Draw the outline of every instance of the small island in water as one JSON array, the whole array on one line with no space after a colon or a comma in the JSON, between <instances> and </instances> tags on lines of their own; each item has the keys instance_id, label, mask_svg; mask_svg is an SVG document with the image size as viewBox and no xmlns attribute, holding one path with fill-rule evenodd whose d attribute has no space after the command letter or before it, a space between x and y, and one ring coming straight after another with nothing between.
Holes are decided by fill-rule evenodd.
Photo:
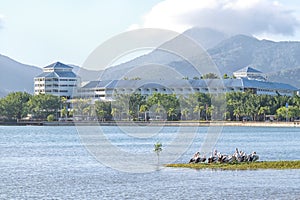
<instances>
[{"instance_id":1,"label":"small island in water","mask_svg":"<svg viewBox=\"0 0 300 200\"><path fill-rule=\"evenodd\" d=\"M255 151L248 155L243 151L239 151L237 147L233 155L223 154L215 150L210 157L206 161L206 155L200 157L200 152L196 152L192 158L190 159L189 163L184 164L167 164L166 167L181 167L186 168L205 169L209 169L232 170L244 170L267 169L300 169L300 160L288 161L256 161L260 159L259 158Z\"/></svg>"},{"instance_id":2,"label":"small island in water","mask_svg":"<svg viewBox=\"0 0 300 200\"><path fill-rule=\"evenodd\" d=\"M280 170L287 169L300 169L300 160L296 160L298 161L269 161L249 162L245 162L237 163L239 162L233 163L188 163L174 164L170 164L164 165L167 167L187 168L202 169L209 169L230 170L245 170L266 169L276 169Z\"/></svg>"}]
</instances>

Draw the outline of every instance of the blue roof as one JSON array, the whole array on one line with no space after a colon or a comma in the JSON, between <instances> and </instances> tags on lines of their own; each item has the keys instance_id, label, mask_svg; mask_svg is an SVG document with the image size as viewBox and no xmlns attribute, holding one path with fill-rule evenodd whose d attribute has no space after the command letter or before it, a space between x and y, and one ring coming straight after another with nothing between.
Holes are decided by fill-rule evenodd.
<instances>
[{"instance_id":1,"label":"blue roof","mask_svg":"<svg viewBox=\"0 0 300 200\"><path fill-rule=\"evenodd\" d=\"M247 72L258 73L262 73L262 72L258 70L248 66L246 67L241 69L235 72Z\"/></svg>"},{"instance_id":2,"label":"blue roof","mask_svg":"<svg viewBox=\"0 0 300 200\"><path fill-rule=\"evenodd\" d=\"M224 85L229 88L229 87L234 88L242 88L243 86L243 84L242 79L224 79L223 82L224 80Z\"/></svg>"},{"instance_id":3,"label":"blue roof","mask_svg":"<svg viewBox=\"0 0 300 200\"><path fill-rule=\"evenodd\" d=\"M43 73L37 76L35 77L37 78L44 77L51 78L53 77L56 78L54 77L58 78L58 75L54 72L43 72Z\"/></svg>"},{"instance_id":4,"label":"blue roof","mask_svg":"<svg viewBox=\"0 0 300 200\"><path fill-rule=\"evenodd\" d=\"M111 81L109 85L107 85L107 88L151 88L178 88L191 87L191 86L187 80L178 80L174 79L174 80L130 80L115 80Z\"/></svg>"},{"instance_id":5,"label":"blue roof","mask_svg":"<svg viewBox=\"0 0 300 200\"><path fill-rule=\"evenodd\" d=\"M272 82L254 80L250 80L246 78L242 78L240 79L211 79L189 80L180 80L176 79L172 80L159 80L161 81L156 80L150 81L152 80L114 80L96 81L92 81L86 84L83 88L107 88L111 89L118 88L128 88L132 89L141 88L207 88L205 87L212 88L251 88L266 89L285 90L296 91L298 89L288 84Z\"/></svg>"},{"instance_id":6,"label":"blue roof","mask_svg":"<svg viewBox=\"0 0 300 200\"><path fill-rule=\"evenodd\" d=\"M57 68L62 69L72 69L74 68L68 65L66 65L60 62L56 62L56 63L51 64L43 68L48 69L52 68L55 69L59 69Z\"/></svg>"},{"instance_id":7,"label":"blue roof","mask_svg":"<svg viewBox=\"0 0 300 200\"><path fill-rule=\"evenodd\" d=\"M75 73L71 71L66 71L60 72L62 71L56 71L58 72L54 72L60 77L64 77L73 78L77 77Z\"/></svg>"},{"instance_id":8,"label":"blue roof","mask_svg":"<svg viewBox=\"0 0 300 200\"><path fill-rule=\"evenodd\" d=\"M65 72L44 72L41 74L35 77L38 78L42 77L51 78L61 78L59 77L73 78L77 77L75 73L71 71L70 72L69 71Z\"/></svg>"},{"instance_id":9,"label":"blue roof","mask_svg":"<svg viewBox=\"0 0 300 200\"><path fill-rule=\"evenodd\" d=\"M91 81L84 85L82 88L101 88L105 87L111 82L113 81L109 80L105 80L103 81Z\"/></svg>"},{"instance_id":10,"label":"blue roof","mask_svg":"<svg viewBox=\"0 0 300 200\"><path fill-rule=\"evenodd\" d=\"M254 80L250 80L246 78L242 78L243 84L245 88L253 88L268 89L283 90L290 90L294 91L298 90L297 88L288 84L282 83L272 82L262 81Z\"/></svg>"}]
</instances>

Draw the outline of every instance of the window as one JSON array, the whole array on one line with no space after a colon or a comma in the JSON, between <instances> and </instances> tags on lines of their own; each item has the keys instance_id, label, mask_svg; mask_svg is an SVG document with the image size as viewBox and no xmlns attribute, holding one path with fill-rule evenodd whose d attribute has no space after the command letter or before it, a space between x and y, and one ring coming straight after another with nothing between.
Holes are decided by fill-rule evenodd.
<instances>
[{"instance_id":1,"label":"window","mask_svg":"<svg viewBox=\"0 0 300 200\"><path fill-rule=\"evenodd\" d=\"M104 89L96 89L97 92L104 91L106 90Z\"/></svg>"}]
</instances>

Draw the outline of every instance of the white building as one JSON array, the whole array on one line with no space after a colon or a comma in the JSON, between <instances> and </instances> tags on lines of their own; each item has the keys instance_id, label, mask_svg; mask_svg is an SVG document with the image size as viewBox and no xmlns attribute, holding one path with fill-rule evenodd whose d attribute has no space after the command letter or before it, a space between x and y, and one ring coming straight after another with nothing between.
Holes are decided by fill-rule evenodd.
<instances>
[{"instance_id":1,"label":"white building","mask_svg":"<svg viewBox=\"0 0 300 200\"><path fill-rule=\"evenodd\" d=\"M80 78L72 71L73 67L64 64L59 62L57 62L43 68L43 73L39 75L34 78L34 93L35 95L40 94L51 94L57 96L69 98L71 98L75 95L80 84Z\"/></svg>"},{"instance_id":2,"label":"white building","mask_svg":"<svg viewBox=\"0 0 300 200\"><path fill-rule=\"evenodd\" d=\"M80 88L77 97L83 98L87 98L110 101L114 98L113 95L120 94L127 94L138 93L145 96L151 95L154 93L173 94L186 96L192 93L198 92L203 93L215 93L238 92L250 91L255 94L262 95L260 94L276 95L293 96L298 89L288 84L264 81L261 81L244 78L240 78L238 79L228 79L222 80L218 79L196 80L161 80L157 81L141 80L118 80L92 81Z\"/></svg>"},{"instance_id":3,"label":"white building","mask_svg":"<svg viewBox=\"0 0 300 200\"><path fill-rule=\"evenodd\" d=\"M250 80L255 80L266 81L267 79L266 75L264 74L260 71L250 67L246 67L244 68L243 68L233 73L234 76L239 79L240 78L246 78Z\"/></svg>"}]
</instances>

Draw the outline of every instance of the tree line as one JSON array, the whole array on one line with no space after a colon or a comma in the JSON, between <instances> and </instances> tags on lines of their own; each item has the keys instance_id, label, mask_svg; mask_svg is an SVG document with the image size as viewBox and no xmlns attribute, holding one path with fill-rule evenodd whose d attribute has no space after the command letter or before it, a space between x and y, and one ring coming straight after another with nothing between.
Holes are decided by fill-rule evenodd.
<instances>
[{"instance_id":1,"label":"tree line","mask_svg":"<svg viewBox=\"0 0 300 200\"><path fill-rule=\"evenodd\" d=\"M247 120L258 121L263 121L267 119L267 116L274 116L279 120L288 120L292 121L296 119L300 116L300 96L295 96L291 97L285 96L257 95L250 92L233 92L218 96L202 93L194 93L187 96L177 96L174 94L167 94L155 93L147 97L137 93L129 94L116 94L113 101L93 101L90 99L74 99L70 101L63 97L61 98L53 95L47 94L32 95L25 92L13 92L0 99L0 119L9 121L22 119L29 116L33 119L40 120L53 120L73 118L80 120L98 120L102 121L119 120L166 120L170 121L185 120L215 120L214 116L217 112L221 117L216 119L235 121Z\"/></svg>"}]
</instances>

